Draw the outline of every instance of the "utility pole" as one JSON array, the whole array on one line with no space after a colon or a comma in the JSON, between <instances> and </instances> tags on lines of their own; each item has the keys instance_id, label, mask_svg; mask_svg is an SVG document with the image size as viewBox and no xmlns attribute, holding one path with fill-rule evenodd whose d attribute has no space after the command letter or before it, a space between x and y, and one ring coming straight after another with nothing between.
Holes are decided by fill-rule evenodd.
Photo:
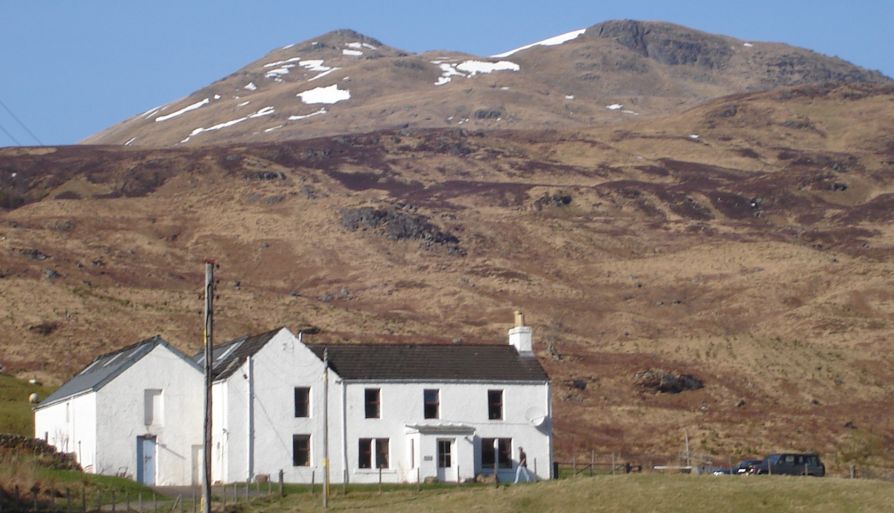
<instances>
[{"instance_id":1,"label":"utility pole","mask_svg":"<svg viewBox=\"0 0 894 513\"><path fill-rule=\"evenodd\" d=\"M328 421L328 403L329 399L328 394L328 381L329 373L328 348L324 348L324 352L323 361L324 365L323 380L323 471L323 508L328 510L328 505L330 485L329 444Z\"/></svg>"},{"instance_id":2,"label":"utility pole","mask_svg":"<svg viewBox=\"0 0 894 513\"><path fill-rule=\"evenodd\" d=\"M214 287L214 270L215 262L207 258L204 262L205 268L204 302L204 378L205 383L204 418L203 471L203 513L211 513L211 479L212 417L212 387L213 309Z\"/></svg>"}]
</instances>

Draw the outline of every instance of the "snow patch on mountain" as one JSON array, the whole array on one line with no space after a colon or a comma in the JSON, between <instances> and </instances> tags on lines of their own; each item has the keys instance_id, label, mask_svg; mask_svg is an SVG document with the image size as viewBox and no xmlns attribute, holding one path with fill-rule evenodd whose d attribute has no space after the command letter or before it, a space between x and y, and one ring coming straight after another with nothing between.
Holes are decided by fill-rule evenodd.
<instances>
[{"instance_id":1,"label":"snow patch on mountain","mask_svg":"<svg viewBox=\"0 0 894 513\"><path fill-rule=\"evenodd\" d=\"M210 103L210 98L205 98L205 99L185 107L173 113L155 118L155 122L161 122L181 115L185 113L199 108Z\"/></svg>"},{"instance_id":2,"label":"snow patch on mountain","mask_svg":"<svg viewBox=\"0 0 894 513\"><path fill-rule=\"evenodd\" d=\"M257 88L257 87L253 82L249 82L248 84L244 86L244 89L251 91L255 91Z\"/></svg>"},{"instance_id":3,"label":"snow patch on mountain","mask_svg":"<svg viewBox=\"0 0 894 513\"><path fill-rule=\"evenodd\" d=\"M346 56L355 56L353 57L362 56L363 52L359 50L346 49L342 49L342 54Z\"/></svg>"},{"instance_id":4,"label":"snow patch on mountain","mask_svg":"<svg viewBox=\"0 0 894 513\"><path fill-rule=\"evenodd\" d=\"M250 119L271 115L275 113L275 108L271 106L267 106L248 116L243 117L228 121L206 128L196 128L184 139L179 142L186 143L193 137L205 132L215 131L232 126Z\"/></svg>"},{"instance_id":5,"label":"snow patch on mountain","mask_svg":"<svg viewBox=\"0 0 894 513\"><path fill-rule=\"evenodd\" d=\"M277 67L282 65L300 61L302 59L299 57L295 57L289 59L278 61L273 62L264 64L263 67L266 68Z\"/></svg>"},{"instance_id":6,"label":"snow patch on mountain","mask_svg":"<svg viewBox=\"0 0 894 513\"><path fill-rule=\"evenodd\" d=\"M472 60L467 60L458 64L439 61L430 61L439 66L442 72L435 84L437 86L443 85L451 81L453 76L458 76L468 78L480 74L488 74L497 71L519 71L520 67L518 64L508 61L489 62Z\"/></svg>"},{"instance_id":7,"label":"snow patch on mountain","mask_svg":"<svg viewBox=\"0 0 894 513\"><path fill-rule=\"evenodd\" d=\"M527 45L502 53L491 56L497 58L502 58L507 57L515 53L537 46L552 46L559 45L577 38L587 30L585 29L581 29L559 35L537 42Z\"/></svg>"},{"instance_id":8,"label":"snow patch on mountain","mask_svg":"<svg viewBox=\"0 0 894 513\"><path fill-rule=\"evenodd\" d=\"M346 43L347 47L352 49L359 50L363 49L376 50L376 47L372 45L367 43L357 42Z\"/></svg>"},{"instance_id":9,"label":"snow patch on mountain","mask_svg":"<svg viewBox=\"0 0 894 513\"><path fill-rule=\"evenodd\" d=\"M324 60L306 60L299 63L300 66L310 71L314 71L321 72L328 71L333 68L323 65Z\"/></svg>"},{"instance_id":10,"label":"snow patch on mountain","mask_svg":"<svg viewBox=\"0 0 894 513\"><path fill-rule=\"evenodd\" d=\"M349 90L343 90L339 89L337 84L329 86L316 88L296 94L305 104L332 104L352 98Z\"/></svg>"},{"instance_id":11,"label":"snow patch on mountain","mask_svg":"<svg viewBox=\"0 0 894 513\"><path fill-rule=\"evenodd\" d=\"M291 121L296 121L320 115L327 113L326 108L322 108L317 111L306 115L293 115L288 118Z\"/></svg>"},{"instance_id":12,"label":"snow patch on mountain","mask_svg":"<svg viewBox=\"0 0 894 513\"><path fill-rule=\"evenodd\" d=\"M329 74L340 69L341 68L335 67L334 67L326 71L325 71L309 79L308 82L317 80L318 79L324 77Z\"/></svg>"},{"instance_id":13,"label":"snow patch on mountain","mask_svg":"<svg viewBox=\"0 0 894 513\"><path fill-rule=\"evenodd\" d=\"M286 64L280 67L270 70L265 73L265 78L278 78L289 73L289 69L293 68L296 65L292 64Z\"/></svg>"}]
</instances>

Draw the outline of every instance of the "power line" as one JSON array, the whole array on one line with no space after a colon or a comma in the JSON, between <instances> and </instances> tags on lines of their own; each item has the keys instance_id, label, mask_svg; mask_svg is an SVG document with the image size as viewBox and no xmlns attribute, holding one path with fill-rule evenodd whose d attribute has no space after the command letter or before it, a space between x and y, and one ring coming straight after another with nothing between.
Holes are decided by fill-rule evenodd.
<instances>
[{"instance_id":1,"label":"power line","mask_svg":"<svg viewBox=\"0 0 894 513\"><path fill-rule=\"evenodd\" d=\"M2 106L19 125L40 145L43 145L42 141L14 114L4 102L0 98L0 106Z\"/></svg>"},{"instance_id":2,"label":"power line","mask_svg":"<svg viewBox=\"0 0 894 513\"><path fill-rule=\"evenodd\" d=\"M21 146L23 145L8 131L5 128L1 123L0 125L0 130L2 130L16 145Z\"/></svg>"}]
</instances>

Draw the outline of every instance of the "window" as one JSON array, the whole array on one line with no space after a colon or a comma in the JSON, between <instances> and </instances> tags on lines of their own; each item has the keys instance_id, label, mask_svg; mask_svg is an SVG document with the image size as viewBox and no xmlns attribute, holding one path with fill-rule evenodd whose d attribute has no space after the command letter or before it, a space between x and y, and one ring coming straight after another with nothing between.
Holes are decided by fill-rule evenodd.
<instances>
[{"instance_id":1,"label":"window","mask_svg":"<svg viewBox=\"0 0 894 513\"><path fill-rule=\"evenodd\" d=\"M368 438L359 439L359 452L358 450L359 460L358 465L360 469L381 468L389 468L389 439L385 438L372 439ZM375 461L372 460L374 455Z\"/></svg>"},{"instance_id":2,"label":"window","mask_svg":"<svg viewBox=\"0 0 894 513\"><path fill-rule=\"evenodd\" d=\"M488 390L488 418L491 420L503 420L503 390Z\"/></svg>"},{"instance_id":3,"label":"window","mask_svg":"<svg viewBox=\"0 0 894 513\"><path fill-rule=\"evenodd\" d=\"M376 439L376 468L389 468L389 439Z\"/></svg>"},{"instance_id":4,"label":"window","mask_svg":"<svg viewBox=\"0 0 894 513\"><path fill-rule=\"evenodd\" d=\"M300 467L310 467L310 435L293 435L293 466Z\"/></svg>"},{"instance_id":5,"label":"window","mask_svg":"<svg viewBox=\"0 0 894 513\"><path fill-rule=\"evenodd\" d=\"M424 419L439 419L439 389L424 389Z\"/></svg>"},{"instance_id":6,"label":"window","mask_svg":"<svg viewBox=\"0 0 894 513\"><path fill-rule=\"evenodd\" d=\"M306 418L310 416L310 388L306 387L295 387L294 392L294 412L296 418Z\"/></svg>"},{"instance_id":7,"label":"window","mask_svg":"<svg viewBox=\"0 0 894 513\"><path fill-rule=\"evenodd\" d=\"M448 468L452 467L452 450L453 440L437 440L438 462L438 468Z\"/></svg>"},{"instance_id":8,"label":"window","mask_svg":"<svg viewBox=\"0 0 894 513\"><path fill-rule=\"evenodd\" d=\"M482 467L486 469L493 469L496 456L499 456L499 468L512 468L511 452L512 438L481 438ZM495 451L495 440L497 446Z\"/></svg>"},{"instance_id":9,"label":"window","mask_svg":"<svg viewBox=\"0 0 894 513\"><path fill-rule=\"evenodd\" d=\"M144 392L144 422L146 426L161 426L163 422L162 390L158 389L146 389Z\"/></svg>"},{"instance_id":10,"label":"window","mask_svg":"<svg viewBox=\"0 0 894 513\"><path fill-rule=\"evenodd\" d=\"M364 399L365 407L365 418L380 418L380 389L376 388L371 388L369 389L365 389L365 395Z\"/></svg>"}]
</instances>

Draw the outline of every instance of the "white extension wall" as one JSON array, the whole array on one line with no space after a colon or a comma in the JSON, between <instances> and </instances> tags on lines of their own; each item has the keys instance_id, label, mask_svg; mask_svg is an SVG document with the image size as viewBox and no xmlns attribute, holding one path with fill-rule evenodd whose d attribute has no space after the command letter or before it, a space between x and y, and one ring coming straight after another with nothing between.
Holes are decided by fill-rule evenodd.
<instances>
[{"instance_id":1,"label":"white extension wall","mask_svg":"<svg viewBox=\"0 0 894 513\"><path fill-rule=\"evenodd\" d=\"M75 454L80 465L88 472L94 472L96 460L96 393L88 392L41 408L35 411L35 437L45 439L60 451Z\"/></svg>"},{"instance_id":2,"label":"white extension wall","mask_svg":"<svg viewBox=\"0 0 894 513\"><path fill-rule=\"evenodd\" d=\"M155 485L190 485L197 475L194 466L198 455L193 451L202 444L201 434L203 403L203 378L201 372L166 347L159 345L96 393L97 439L101 441L97 449L95 471L104 474L123 472L132 477L137 476L137 436L155 435L157 445ZM162 415L155 414L157 421L148 427L145 423L145 393L147 389L161 390Z\"/></svg>"},{"instance_id":3,"label":"white extension wall","mask_svg":"<svg viewBox=\"0 0 894 513\"><path fill-rule=\"evenodd\" d=\"M227 483L254 479L258 474L267 474L274 480L282 469L286 482L310 482L312 471L317 482L321 481L323 445L322 435L323 389L322 383L323 363L287 330L282 330L259 351L226 379L215 383L213 388L214 432L214 480ZM293 467L292 462L292 438L293 434L311 434L311 467ZM309 418L294 418L294 387L308 387L311 391ZM334 430L337 417L336 405L332 404L330 415L330 430ZM330 377L330 393L335 393L334 377ZM333 480L340 470L333 467ZM248 400L251 389L252 401Z\"/></svg>"}]
</instances>

